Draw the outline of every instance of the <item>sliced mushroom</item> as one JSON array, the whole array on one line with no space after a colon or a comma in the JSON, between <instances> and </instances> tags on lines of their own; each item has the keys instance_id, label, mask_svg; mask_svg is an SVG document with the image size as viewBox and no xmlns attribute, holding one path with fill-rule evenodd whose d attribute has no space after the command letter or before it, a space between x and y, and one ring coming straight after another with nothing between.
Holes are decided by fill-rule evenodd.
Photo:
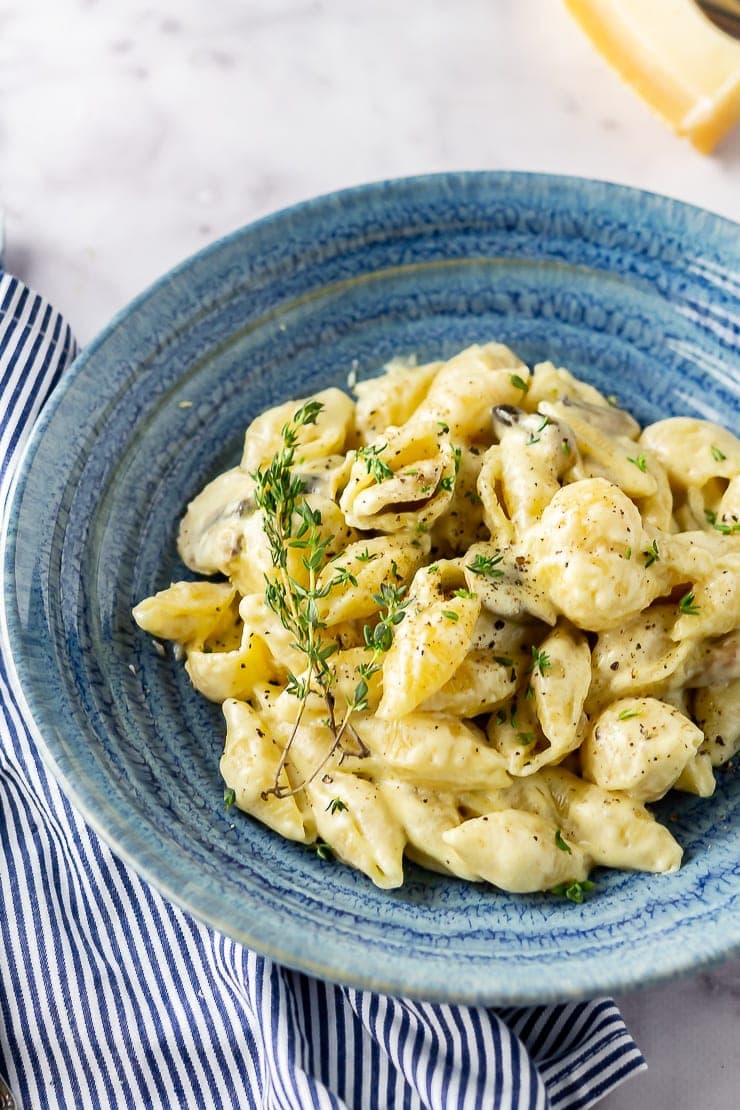
<instances>
[{"instance_id":1,"label":"sliced mushroom","mask_svg":"<svg viewBox=\"0 0 740 1110\"><path fill-rule=\"evenodd\" d=\"M560 415L563 409L572 409L581 414L582 418L610 436L623 436L635 440L640 434L640 425L628 412L612 404L603 405L587 402L568 395L564 394L559 401L548 406Z\"/></svg>"}]
</instances>

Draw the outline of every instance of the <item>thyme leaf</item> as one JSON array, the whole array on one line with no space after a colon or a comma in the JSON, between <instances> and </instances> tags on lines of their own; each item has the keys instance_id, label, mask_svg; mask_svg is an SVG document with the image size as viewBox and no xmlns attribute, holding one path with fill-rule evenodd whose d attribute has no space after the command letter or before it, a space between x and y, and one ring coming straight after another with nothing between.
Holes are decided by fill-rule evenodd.
<instances>
[{"instance_id":1,"label":"thyme leaf","mask_svg":"<svg viewBox=\"0 0 740 1110\"><path fill-rule=\"evenodd\" d=\"M370 445L362 447L358 450L357 455L365 463L367 471L374 478L375 482L379 484L393 476L393 472L386 462L379 456L386 448L388 444L384 443L379 445Z\"/></svg>"},{"instance_id":2,"label":"thyme leaf","mask_svg":"<svg viewBox=\"0 0 740 1110\"><path fill-rule=\"evenodd\" d=\"M694 593L690 591L683 596L679 602L679 611L685 615L698 615L700 611L700 607L695 604L695 597Z\"/></svg>"},{"instance_id":3,"label":"thyme leaf","mask_svg":"<svg viewBox=\"0 0 740 1110\"><path fill-rule=\"evenodd\" d=\"M260 465L252 476L255 483L254 502L262 514L262 525L269 547L273 571L265 577L265 601L292 637L292 647L305 658L305 672L287 675L286 690L300 702L295 722L278 762L273 785L265 794L283 797L296 793L317 775L335 751L343 747L348 737L354 737L359 756L368 755L366 747L351 725L352 713L367 710L368 680L380 667L378 659L391 645L394 627L403 619L405 586L393 587L383 582L375 598L380 610L376 626L364 626L365 645L370 657L367 664L358 669L360 681L341 714L337 715L335 700L337 676L330 659L339 649L339 643L326 635L326 623L320 619L319 603L335 589L351 584L357 586L357 579L346 566L338 565L330 581L319 586L320 573L329 565L328 548L333 537L325 530L320 511L312 508L306 498L303 482L293 472L301 429L316 422L323 407L319 401L307 401L281 429L282 445L267 465ZM281 780L290 750L300 733L307 700L312 694L321 696L326 706L325 724L332 736L327 754L305 781L289 788ZM378 456L386 445L364 449L367 468L379 482L391 474L390 469ZM290 551L301 552L300 563L306 575L296 578L288 558ZM366 549L358 558L363 563L377 557Z\"/></svg>"},{"instance_id":4,"label":"thyme leaf","mask_svg":"<svg viewBox=\"0 0 740 1110\"><path fill-rule=\"evenodd\" d=\"M504 576L504 571L497 566L504 559L502 554L498 553L493 556L484 556L479 553L475 555L472 563L467 564L468 569L479 576L491 578L499 578Z\"/></svg>"},{"instance_id":5,"label":"thyme leaf","mask_svg":"<svg viewBox=\"0 0 740 1110\"><path fill-rule=\"evenodd\" d=\"M589 880L575 880L561 883L552 888L550 892L557 896L562 896L574 903L580 904L584 902L586 894L595 889L595 884Z\"/></svg>"}]
</instances>

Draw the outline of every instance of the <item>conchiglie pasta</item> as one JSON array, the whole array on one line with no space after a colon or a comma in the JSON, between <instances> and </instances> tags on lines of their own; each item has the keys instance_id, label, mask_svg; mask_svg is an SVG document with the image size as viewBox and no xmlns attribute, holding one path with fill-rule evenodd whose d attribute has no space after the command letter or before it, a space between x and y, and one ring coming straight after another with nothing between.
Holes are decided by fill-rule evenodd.
<instances>
[{"instance_id":1,"label":"conchiglie pasta","mask_svg":"<svg viewBox=\"0 0 740 1110\"><path fill-rule=\"evenodd\" d=\"M713 766L719 766L728 762L740 749L740 678L735 678L730 681L697 689L694 696L693 715L704 736L700 751L708 755Z\"/></svg>"},{"instance_id":2,"label":"conchiglie pasta","mask_svg":"<svg viewBox=\"0 0 740 1110\"><path fill-rule=\"evenodd\" d=\"M598 866L663 873L675 871L681 863L682 850L667 828L656 821L644 805L627 793L608 791L559 768L547 768L541 773L572 836Z\"/></svg>"},{"instance_id":3,"label":"conchiglie pasta","mask_svg":"<svg viewBox=\"0 0 740 1110\"><path fill-rule=\"evenodd\" d=\"M187 647L201 649L208 643L221 637L232 639L236 627L237 595L233 586L229 583L178 582L139 603L133 611L134 619L140 627L154 637L174 641Z\"/></svg>"},{"instance_id":4,"label":"conchiglie pasta","mask_svg":"<svg viewBox=\"0 0 740 1110\"><path fill-rule=\"evenodd\" d=\"M564 850L558 846L558 829L555 824L535 814L515 809L493 812L467 821L443 834L442 840L462 858L465 865L478 873L482 878L503 890L521 893L547 889L564 882L580 881L587 877L590 862L576 844L570 845Z\"/></svg>"},{"instance_id":5,"label":"conchiglie pasta","mask_svg":"<svg viewBox=\"0 0 740 1110\"><path fill-rule=\"evenodd\" d=\"M471 592L459 588L448 594L444 589L443 572L438 569L424 568L416 573L409 595L410 603L383 662L383 697L377 712L381 718L394 719L405 716L438 691L450 680L470 648L472 637L480 612L480 600Z\"/></svg>"},{"instance_id":6,"label":"conchiglie pasta","mask_svg":"<svg viewBox=\"0 0 740 1110\"><path fill-rule=\"evenodd\" d=\"M388 364L382 375L357 383L353 389L358 399L355 411L355 423L363 444L371 443L384 433L388 426L401 426L409 420L424 400L438 372L444 363L438 361L419 366L400 360L395 360Z\"/></svg>"},{"instance_id":7,"label":"conchiglie pasta","mask_svg":"<svg viewBox=\"0 0 740 1110\"><path fill-rule=\"evenodd\" d=\"M276 665L264 640L248 628L242 632L242 640L238 648L228 651L201 651L193 649L188 651L185 667L194 688L211 701L221 703L229 699L246 700L252 692L256 684L280 679L282 675L280 668Z\"/></svg>"},{"instance_id":8,"label":"conchiglie pasta","mask_svg":"<svg viewBox=\"0 0 740 1110\"><path fill-rule=\"evenodd\" d=\"M299 767L307 782L305 792L312 807L318 835L341 860L363 872L379 887L390 890L403 884L403 854L406 842L402 825L385 800L379 785L354 775L334 769L330 775L311 778L312 767L300 761ZM342 806L335 805L335 799L341 799Z\"/></svg>"},{"instance_id":9,"label":"conchiglie pasta","mask_svg":"<svg viewBox=\"0 0 740 1110\"><path fill-rule=\"evenodd\" d=\"M473 345L451 359L439 370L425 399L414 414L413 422L426 421L446 426L454 442L469 445L475 443L490 443L492 438L491 410L494 405L514 404L523 396L516 380L527 384L530 370L506 347L494 342L483 346Z\"/></svg>"},{"instance_id":10,"label":"conchiglie pasta","mask_svg":"<svg viewBox=\"0 0 740 1110\"><path fill-rule=\"evenodd\" d=\"M736 437L724 428L710 422L693 418L675 417L649 425L644 429L640 437L640 443L649 449L661 462L674 486L682 490L693 488L701 489L715 478L730 480L740 475L740 450Z\"/></svg>"},{"instance_id":11,"label":"conchiglie pasta","mask_svg":"<svg viewBox=\"0 0 740 1110\"><path fill-rule=\"evenodd\" d=\"M474 781L482 787L500 787L508 784L509 780L502 758L487 742L485 734L473 724L445 714L416 712L409 714L399 721L385 721L378 717L360 717L354 726L370 752L368 759L357 759L357 768L386 777L394 777L427 785L435 784L444 789L459 788Z\"/></svg>"},{"instance_id":12,"label":"conchiglie pasta","mask_svg":"<svg viewBox=\"0 0 740 1110\"><path fill-rule=\"evenodd\" d=\"M275 784L286 790L290 790L290 782L284 769L280 772L281 746L271 732L268 720L246 703L229 699L224 702L223 709L227 726L225 746L220 765L221 773L227 786L234 791L236 805L288 839L305 841L315 835L312 823L293 796L280 797L269 793Z\"/></svg>"},{"instance_id":13,"label":"conchiglie pasta","mask_svg":"<svg viewBox=\"0 0 740 1110\"><path fill-rule=\"evenodd\" d=\"M389 806L401 822L407 839L406 854L415 862L431 870L454 875L468 881L480 881L481 877L444 839L444 834L462 822L454 794L441 791L437 789L415 786L403 781L389 779L381 782L381 790Z\"/></svg>"},{"instance_id":14,"label":"conchiglie pasta","mask_svg":"<svg viewBox=\"0 0 740 1110\"><path fill-rule=\"evenodd\" d=\"M332 388L318 393L307 399L321 404L321 410L315 422L306 424L298 430L297 437L299 457L304 460L320 459L341 452L352 435L354 426L354 406L350 398L340 390ZM244 471L250 473L271 460L283 448L283 436L282 431L305 401L291 401L263 413L254 419L246 431L241 466Z\"/></svg>"},{"instance_id":15,"label":"conchiglie pasta","mask_svg":"<svg viewBox=\"0 0 740 1110\"><path fill-rule=\"evenodd\" d=\"M183 659L194 690L223 707L227 734L219 768L236 806L285 838L316 846L386 890L402 885L405 858L434 872L520 894L550 890L580 901L594 866L668 873L680 866L682 847L646 806L672 791L690 793L710 806L716 770L740 749L740 443L728 430L706 421L676 416L644 428L611 397L549 361L529 369L507 346L491 342L470 345L446 361L395 360L355 387L355 399L335 388L275 406L248 425L240 462L211 481L187 506L179 529L178 554L189 570L218 580L176 583L136 605L133 618L150 637L176 643L172 656L154 643L163 668Z\"/></svg>"},{"instance_id":16,"label":"conchiglie pasta","mask_svg":"<svg viewBox=\"0 0 740 1110\"><path fill-rule=\"evenodd\" d=\"M448 436L440 426L428 421L406 425L400 429L389 429L383 439L359 449L339 504L347 522L355 528L365 531L402 532L422 527L426 529L440 516L451 500L457 466L454 448Z\"/></svg>"},{"instance_id":17,"label":"conchiglie pasta","mask_svg":"<svg viewBox=\"0 0 740 1110\"><path fill-rule=\"evenodd\" d=\"M654 698L626 698L611 704L596 719L581 748L581 766L585 778L606 789L626 792L639 801L656 801L665 795L697 753L703 739L702 731L674 707Z\"/></svg>"},{"instance_id":18,"label":"conchiglie pasta","mask_svg":"<svg viewBox=\"0 0 740 1110\"><path fill-rule=\"evenodd\" d=\"M573 623L584 629L596 631L612 628L644 609L659 592L660 584L637 554L649 546L645 537L641 517L635 505L617 485L602 478L589 478L562 488L549 503L538 524L527 536L527 550L537 567L538 581L555 607Z\"/></svg>"}]
</instances>

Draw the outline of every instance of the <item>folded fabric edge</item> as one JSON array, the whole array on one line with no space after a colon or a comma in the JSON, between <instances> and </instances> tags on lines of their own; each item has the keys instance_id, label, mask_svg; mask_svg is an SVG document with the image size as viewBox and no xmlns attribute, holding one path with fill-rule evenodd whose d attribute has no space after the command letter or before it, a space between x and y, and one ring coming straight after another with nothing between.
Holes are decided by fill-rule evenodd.
<instances>
[{"instance_id":1,"label":"folded fabric edge","mask_svg":"<svg viewBox=\"0 0 740 1110\"><path fill-rule=\"evenodd\" d=\"M556 1075L549 1075L546 1067L541 1068L548 1091L551 1110L587 1110L598 1103L608 1094L630 1078L647 1070L647 1063L619 1014L619 1028L604 1037L595 1032L566 1065L561 1067Z\"/></svg>"},{"instance_id":2,"label":"folded fabric edge","mask_svg":"<svg viewBox=\"0 0 740 1110\"><path fill-rule=\"evenodd\" d=\"M64 318L42 295L35 292L18 278L0 271L0 389L3 395L3 420L0 426L0 521L3 517L11 481L23 448L47 398L76 354L76 344L71 330Z\"/></svg>"}]
</instances>

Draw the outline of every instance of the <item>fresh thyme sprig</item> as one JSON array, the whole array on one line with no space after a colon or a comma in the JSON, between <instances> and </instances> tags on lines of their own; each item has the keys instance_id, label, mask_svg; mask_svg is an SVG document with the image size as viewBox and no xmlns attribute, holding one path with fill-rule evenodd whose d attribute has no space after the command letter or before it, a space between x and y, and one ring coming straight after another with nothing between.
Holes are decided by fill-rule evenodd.
<instances>
[{"instance_id":1,"label":"fresh thyme sprig","mask_svg":"<svg viewBox=\"0 0 740 1110\"><path fill-rule=\"evenodd\" d=\"M532 663L530 669L530 673L538 673L544 677L547 671L551 666L551 662L547 653L543 650L539 650L533 645L531 649L532 655Z\"/></svg>"},{"instance_id":2,"label":"fresh thyme sprig","mask_svg":"<svg viewBox=\"0 0 740 1110\"><path fill-rule=\"evenodd\" d=\"M660 555L656 540L653 540L648 549L642 552L645 559L645 567L649 567L651 566L660 559Z\"/></svg>"},{"instance_id":3,"label":"fresh thyme sprig","mask_svg":"<svg viewBox=\"0 0 740 1110\"><path fill-rule=\"evenodd\" d=\"M351 725L352 714L367 709L368 681L381 667L379 659L392 643L394 627L404 618L406 586L394 587L383 583L374 598L381 609L376 625L364 627L365 648L370 654L368 662L357 667L359 682L339 721L335 713L336 674L329 661L339 648L338 643L322 635L327 626L319 617L319 603L334 589L349 583L357 587L357 579L345 566L337 566L331 579L320 587L319 575L328 562L328 547L334 537L323 532L321 512L312 508L305 496L305 485L293 472L300 429L316 422L323 407L320 402L310 401L301 406L281 430L282 446L267 466L259 466L254 474L256 506L261 510L263 530L268 541L274 572L266 576L265 601L293 638L293 648L305 657L306 667L302 674L289 673L285 690L300 701L295 723L281 754L273 785L265 794L281 798L296 793L313 780L337 750L350 754L343 744L348 735L354 740L356 756L366 756L369 752ZM298 735L310 694L318 694L325 702L332 743L325 757L305 781L291 788L281 785L280 779L292 746ZM301 582L291 572L288 555L291 551L300 552L300 562L306 574ZM367 459L369 473L376 462L384 466L374 453ZM366 550L366 562L373 557Z\"/></svg>"},{"instance_id":4,"label":"fresh thyme sprig","mask_svg":"<svg viewBox=\"0 0 740 1110\"><path fill-rule=\"evenodd\" d=\"M502 560L504 556L498 552L492 556L486 556L479 553L475 555L473 562L467 565L472 572L482 577L495 578L503 577L505 572L497 566Z\"/></svg>"},{"instance_id":5,"label":"fresh thyme sprig","mask_svg":"<svg viewBox=\"0 0 740 1110\"><path fill-rule=\"evenodd\" d=\"M364 461L367 471L374 478L375 482L379 484L393 476L393 472L389 465L382 458L381 460L380 455L386 448L388 444L384 443L380 445L370 445L362 447L357 452L358 457Z\"/></svg>"},{"instance_id":6,"label":"fresh thyme sprig","mask_svg":"<svg viewBox=\"0 0 740 1110\"><path fill-rule=\"evenodd\" d=\"M366 711L368 707L369 680L381 669L380 659L392 646L394 629L404 618L409 599L404 599L406 586L394 587L386 583L381 583L379 594L372 596L381 609L377 623L373 626L366 624L363 628L364 648L370 655L370 660L357 666L356 670L359 680L355 688L351 702L347 706L348 713Z\"/></svg>"},{"instance_id":7,"label":"fresh thyme sprig","mask_svg":"<svg viewBox=\"0 0 740 1110\"><path fill-rule=\"evenodd\" d=\"M679 611L685 615L698 615L700 611L700 607L695 604L695 594L691 591L683 596L679 602Z\"/></svg>"},{"instance_id":8,"label":"fresh thyme sprig","mask_svg":"<svg viewBox=\"0 0 740 1110\"><path fill-rule=\"evenodd\" d=\"M635 457L627 457L627 461L632 463L643 473L647 473L647 460L645 454L640 454Z\"/></svg>"}]
</instances>

